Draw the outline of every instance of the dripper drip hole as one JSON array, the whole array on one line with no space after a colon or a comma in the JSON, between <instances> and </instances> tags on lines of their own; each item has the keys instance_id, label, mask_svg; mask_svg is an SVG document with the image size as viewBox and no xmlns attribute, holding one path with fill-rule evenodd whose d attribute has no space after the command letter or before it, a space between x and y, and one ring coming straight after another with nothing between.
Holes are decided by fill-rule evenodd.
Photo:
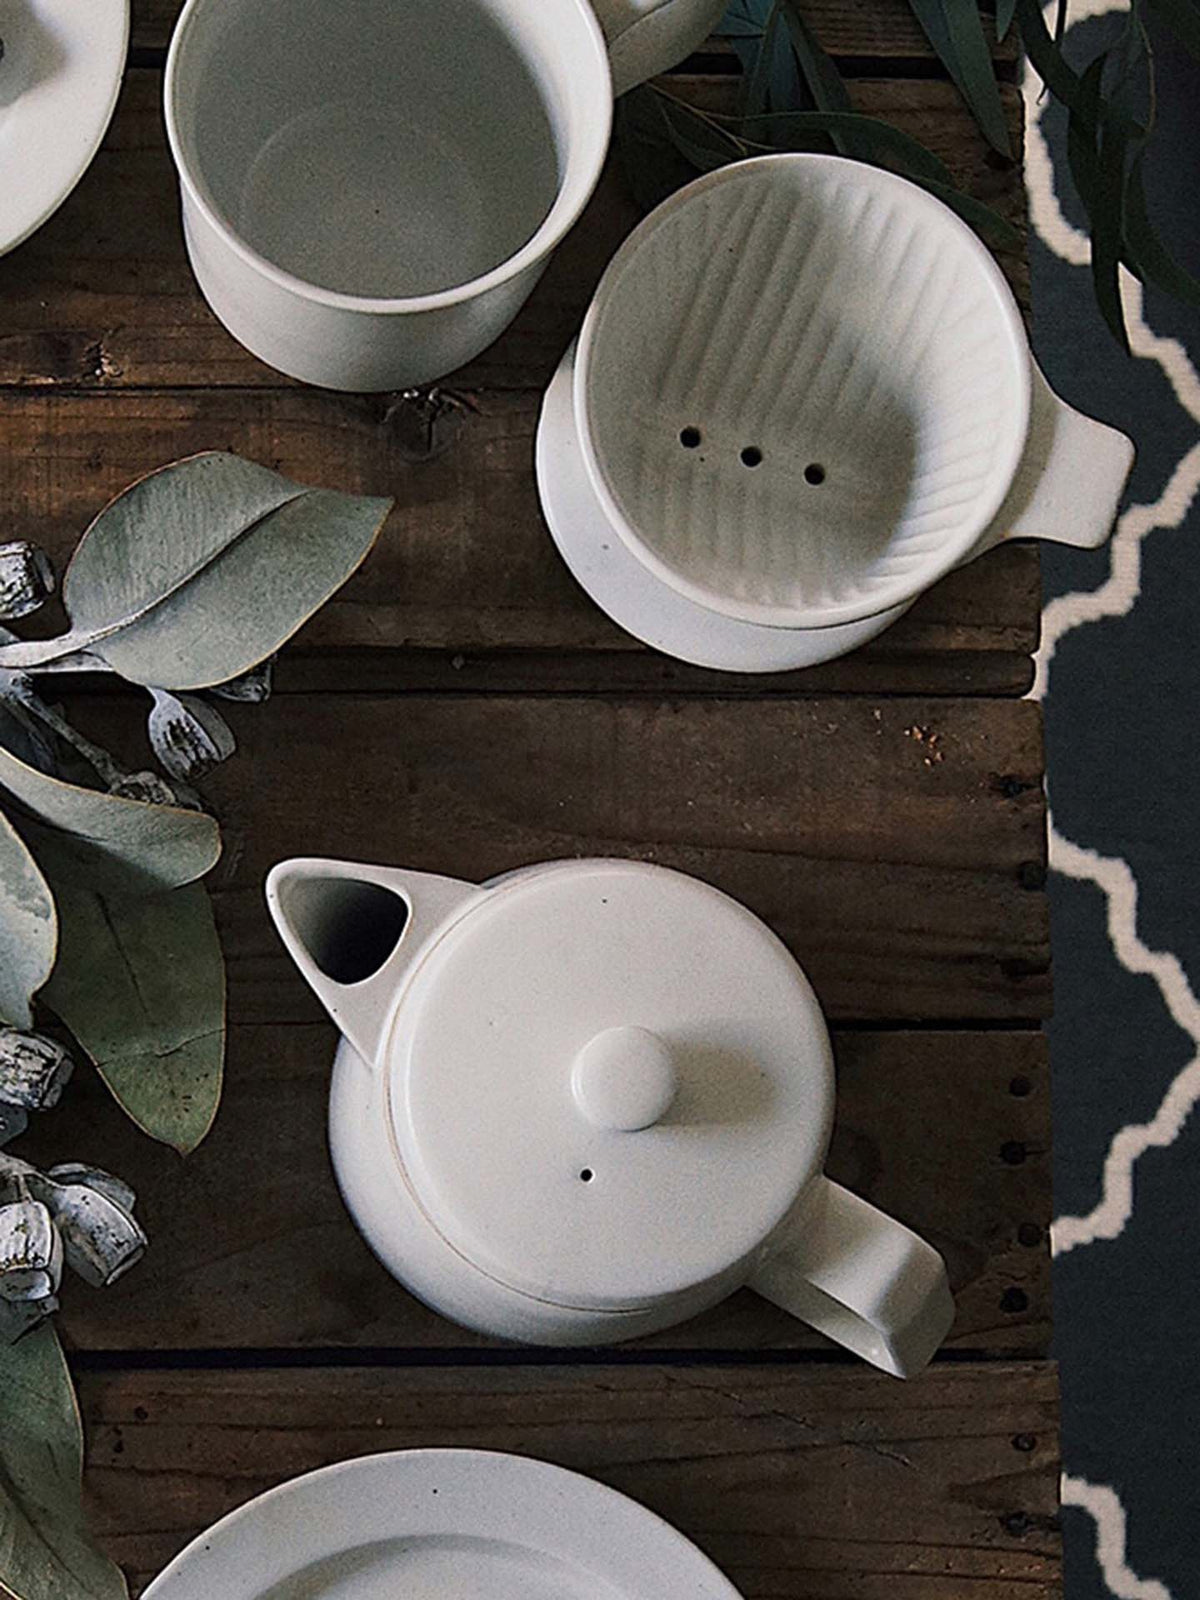
<instances>
[{"instance_id":1,"label":"dripper drip hole","mask_svg":"<svg viewBox=\"0 0 1200 1600\"><path fill-rule=\"evenodd\" d=\"M703 435L701 429L694 425L687 425L680 430L679 437L680 444L685 450L692 451L699 449L703 442ZM752 470L758 468L764 463L765 457L762 448L756 445L746 445L740 451L740 460L743 466ZM827 468L819 462L811 462L804 469L803 477L808 485L815 487L823 485L827 477Z\"/></svg>"},{"instance_id":2,"label":"dripper drip hole","mask_svg":"<svg viewBox=\"0 0 1200 1600\"><path fill-rule=\"evenodd\" d=\"M579 1175L580 1181L586 1184L592 1182L595 1175L593 1170L589 1168L583 1168Z\"/></svg>"}]
</instances>

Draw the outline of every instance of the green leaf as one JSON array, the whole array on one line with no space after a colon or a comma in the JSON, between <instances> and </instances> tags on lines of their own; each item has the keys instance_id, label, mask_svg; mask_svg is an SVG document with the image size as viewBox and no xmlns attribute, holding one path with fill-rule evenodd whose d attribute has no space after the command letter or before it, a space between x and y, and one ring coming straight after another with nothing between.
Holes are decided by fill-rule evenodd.
<instances>
[{"instance_id":1,"label":"green leaf","mask_svg":"<svg viewBox=\"0 0 1200 1600\"><path fill-rule=\"evenodd\" d=\"M810 150L816 140L836 133L853 145L857 158L888 167L920 181L929 181L953 187L951 172L941 160L918 141L892 125L861 113L812 111L774 115L746 120L746 133L761 132L773 136L772 148Z\"/></svg>"},{"instance_id":2,"label":"green leaf","mask_svg":"<svg viewBox=\"0 0 1200 1600\"><path fill-rule=\"evenodd\" d=\"M0 667L31 667L77 650L90 650L129 681L174 690L203 688L237 677L277 650L351 575L372 547L392 502L305 488L265 468L228 454L210 453L174 463L142 479L106 507L81 540L64 579L63 596L72 631L55 640L0 647Z\"/></svg>"},{"instance_id":3,"label":"green leaf","mask_svg":"<svg viewBox=\"0 0 1200 1600\"><path fill-rule=\"evenodd\" d=\"M1150 220L1145 196L1143 174L1143 156L1139 153L1132 161L1126 187L1126 203L1124 225L1127 264L1148 282L1200 310L1200 280L1177 263L1163 245Z\"/></svg>"},{"instance_id":4,"label":"green leaf","mask_svg":"<svg viewBox=\"0 0 1200 1600\"><path fill-rule=\"evenodd\" d=\"M785 19L791 44L801 73L818 110L851 112L853 108L849 94L835 64L819 43L802 16L797 0L783 0Z\"/></svg>"},{"instance_id":5,"label":"green leaf","mask_svg":"<svg viewBox=\"0 0 1200 1600\"><path fill-rule=\"evenodd\" d=\"M215 820L202 813L126 799L71 784L29 767L0 746L0 791L7 791L31 825L20 824L37 849L44 840L75 863L79 873L107 881L113 869L119 870L119 884L128 891L156 892L193 881L209 871L220 855L220 834Z\"/></svg>"},{"instance_id":6,"label":"green leaf","mask_svg":"<svg viewBox=\"0 0 1200 1600\"><path fill-rule=\"evenodd\" d=\"M661 108L659 124L673 160L688 162L694 170L709 171L749 154L764 150L811 150L836 131L852 147L856 157L905 175L936 196L997 245L1020 249L1021 238L1012 225L984 204L954 188L951 173L937 157L917 141L891 125L858 113L828 112L769 113L742 121L743 137L739 138L720 125L719 119L703 114L655 89L646 91ZM651 117L642 123L642 137L649 142L654 138ZM775 138L771 145L751 139L751 133Z\"/></svg>"},{"instance_id":7,"label":"green leaf","mask_svg":"<svg viewBox=\"0 0 1200 1600\"><path fill-rule=\"evenodd\" d=\"M119 898L100 895L55 883L61 927L59 960L44 993L46 1001L71 1031L123 1108L147 1134L187 1154L203 1140L217 1112L222 1084L225 1038L225 973L210 900L204 886L196 884L161 894Z\"/></svg>"},{"instance_id":8,"label":"green leaf","mask_svg":"<svg viewBox=\"0 0 1200 1600\"><path fill-rule=\"evenodd\" d=\"M639 87L617 99L614 129L614 142L626 183L639 205L648 212L696 177L695 165L676 148L669 136L658 94L651 87Z\"/></svg>"},{"instance_id":9,"label":"green leaf","mask_svg":"<svg viewBox=\"0 0 1200 1600\"><path fill-rule=\"evenodd\" d=\"M0 1347L0 1592L14 1600L128 1600L128 1590L120 1570L91 1543L87 1531L81 1496L83 1448L82 1427L71 1378L52 1324L44 1323L11 1345Z\"/></svg>"},{"instance_id":10,"label":"green leaf","mask_svg":"<svg viewBox=\"0 0 1200 1600\"><path fill-rule=\"evenodd\" d=\"M977 0L910 0L911 8L937 54L966 101L985 136L997 151L1007 156L1012 155L1006 117Z\"/></svg>"},{"instance_id":11,"label":"green leaf","mask_svg":"<svg viewBox=\"0 0 1200 1600\"><path fill-rule=\"evenodd\" d=\"M1106 322L1125 353L1130 353L1119 281L1119 272L1122 250L1127 140L1122 128L1110 121L1102 123L1096 186L1091 213L1092 244L1091 249L1093 285L1097 301Z\"/></svg>"},{"instance_id":12,"label":"green leaf","mask_svg":"<svg viewBox=\"0 0 1200 1600\"><path fill-rule=\"evenodd\" d=\"M28 1029L33 1025L31 999L48 979L54 964L58 938L57 914L52 893L26 844L0 811L0 1021L13 1028Z\"/></svg>"},{"instance_id":13,"label":"green leaf","mask_svg":"<svg viewBox=\"0 0 1200 1600\"><path fill-rule=\"evenodd\" d=\"M1002 42L1007 36L1014 17L1016 0L997 0L995 21L998 41Z\"/></svg>"}]
</instances>

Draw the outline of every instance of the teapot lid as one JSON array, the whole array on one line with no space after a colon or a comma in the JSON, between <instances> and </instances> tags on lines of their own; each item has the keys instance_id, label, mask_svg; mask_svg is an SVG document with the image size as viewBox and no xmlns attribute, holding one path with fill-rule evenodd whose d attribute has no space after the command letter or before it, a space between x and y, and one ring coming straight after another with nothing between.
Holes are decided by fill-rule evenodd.
<instances>
[{"instance_id":1,"label":"teapot lid","mask_svg":"<svg viewBox=\"0 0 1200 1600\"><path fill-rule=\"evenodd\" d=\"M539 867L501 880L430 949L397 1011L385 1060L393 1130L414 1195L446 1241L481 1270L514 1289L560 1305L608 1309L634 1308L713 1279L752 1253L780 1223L824 1159L833 1115L833 1074L829 1037L812 988L784 946L754 915L719 891L677 872L638 863L590 860Z\"/></svg>"}]
</instances>

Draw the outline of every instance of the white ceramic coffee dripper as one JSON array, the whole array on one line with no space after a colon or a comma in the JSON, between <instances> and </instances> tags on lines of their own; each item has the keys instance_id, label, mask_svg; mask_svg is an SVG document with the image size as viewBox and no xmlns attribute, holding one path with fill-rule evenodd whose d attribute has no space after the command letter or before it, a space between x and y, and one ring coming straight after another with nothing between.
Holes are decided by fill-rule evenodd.
<instances>
[{"instance_id":1,"label":"white ceramic coffee dripper","mask_svg":"<svg viewBox=\"0 0 1200 1600\"><path fill-rule=\"evenodd\" d=\"M186 246L204 296L234 337L271 366L316 385L355 391L395 390L443 376L487 347L516 315L557 245L582 212L602 169L609 141L613 94L685 57L723 12L722 0L598 0L599 19L587 0L272 0L187 0L175 31L166 69L165 108L169 140L180 178Z\"/></svg>"},{"instance_id":2,"label":"white ceramic coffee dripper","mask_svg":"<svg viewBox=\"0 0 1200 1600\"><path fill-rule=\"evenodd\" d=\"M642 640L702 666L755 672L804 666L840 655L882 632L936 579L1005 539L1037 536L1090 548L1107 539L1134 454L1128 438L1076 412L1054 396L1032 359L1018 308L993 258L971 230L940 201L891 173L831 156L790 154L763 157L717 170L676 194L647 219L615 256L546 398L538 441L539 486L552 533L577 577L609 615Z\"/></svg>"}]
</instances>

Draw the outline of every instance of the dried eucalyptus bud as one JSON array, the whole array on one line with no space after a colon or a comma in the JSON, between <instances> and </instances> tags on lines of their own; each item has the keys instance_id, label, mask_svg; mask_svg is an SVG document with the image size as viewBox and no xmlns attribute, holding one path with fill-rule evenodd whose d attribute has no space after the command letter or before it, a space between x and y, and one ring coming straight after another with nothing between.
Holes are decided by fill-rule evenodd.
<instances>
[{"instance_id":1,"label":"dried eucalyptus bud","mask_svg":"<svg viewBox=\"0 0 1200 1600\"><path fill-rule=\"evenodd\" d=\"M122 1180L100 1169L91 1168L81 1163L64 1163L48 1170L46 1177L60 1185L84 1184L102 1194L126 1211L132 1213L136 1203L136 1197L132 1188Z\"/></svg>"},{"instance_id":2,"label":"dried eucalyptus bud","mask_svg":"<svg viewBox=\"0 0 1200 1600\"><path fill-rule=\"evenodd\" d=\"M28 1115L22 1108L0 1103L0 1149L25 1132L28 1125Z\"/></svg>"},{"instance_id":3,"label":"dried eucalyptus bud","mask_svg":"<svg viewBox=\"0 0 1200 1600\"><path fill-rule=\"evenodd\" d=\"M173 806L179 803L176 793L161 777L149 771L121 775L110 784L109 793L117 797L135 800L148 804Z\"/></svg>"},{"instance_id":4,"label":"dried eucalyptus bud","mask_svg":"<svg viewBox=\"0 0 1200 1600\"><path fill-rule=\"evenodd\" d=\"M64 1046L52 1039L33 1033L4 1028L0 1030L0 1102L27 1110L47 1110L57 1104L75 1066Z\"/></svg>"},{"instance_id":5,"label":"dried eucalyptus bud","mask_svg":"<svg viewBox=\"0 0 1200 1600\"><path fill-rule=\"evenodd\" d=\"M0 1207L0 1299L17 1302L39 1301L55 1294L60 1283L64 1250L62 1239L47 1206L26 1193Z\"/></svg>"},{"instance_id":6,"label":"dried eucalyptus bud","mask_svg":"<svg viewBox=\"0 0 1200 1600\"><path fill-rule=\"evenodd\" d=\"M0 617L9 620L22 617L38 610L55 590L54 569L47 555L40 547L25 541L0 544Z\"/></svg>"},{"instance_id":7,"label":"dried eucalyptus bud","mask_svg":"<svg viewBox=\"0 0 1200 1600\"><path fill-rule=\"evenodd\" d=\"M67 1264L92 1287L108 1287L141 1259L147 1247L146 1235L127 1208L96 1186L83 1182L34 1185L43 1194L61 1238Z\"/></svg>"},{"instance_id":8,"label":"dried eucalyptus bud","mask_svg":"<svg viewBox=\"0 0 1200 1600\"><path fill-rule=\"evenodd\" d=\"M217 709L196 697L184 695L177 696L160 689L151 689L154 702L149 715L148 728L150 740L159 761L170 777L186 784L197 781L214 767L232 755L236 747L234 735Z\"/></svg>"},{"instance_id":9,"label":"dried eucalyptus bud","mask_svg":"<svg viewBox=\"0 0 1200 1600\"><path fill-rule=\"evenodd\" d=\"M273 673L275 657L271 656L244 674L221 685L212 686L207 692L224 699L237 702L257 704L263 703L271 696L273 685Z\"/></svg>"}]
</instances>

